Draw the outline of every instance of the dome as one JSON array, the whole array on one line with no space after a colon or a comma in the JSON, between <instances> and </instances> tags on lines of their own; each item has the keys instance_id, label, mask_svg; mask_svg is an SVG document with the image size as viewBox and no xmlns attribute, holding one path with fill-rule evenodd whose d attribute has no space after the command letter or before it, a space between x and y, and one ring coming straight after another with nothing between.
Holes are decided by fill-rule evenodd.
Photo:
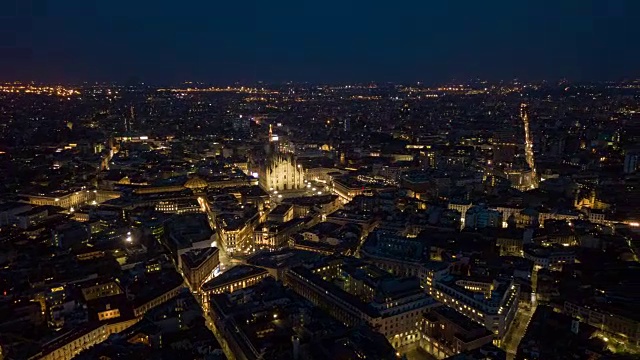
<instances>
[{"instance_id":1,"label":"dome","mask_svg":"<svg viewBox=\"0 0 640 360\"><path fill-rule=\"evenodd\" d=\"M209 184L204 180L197 176L194 176L186 181L184 185L184 187L191 189L199 189L206 188Z\"/></svg>"}]
</instances>

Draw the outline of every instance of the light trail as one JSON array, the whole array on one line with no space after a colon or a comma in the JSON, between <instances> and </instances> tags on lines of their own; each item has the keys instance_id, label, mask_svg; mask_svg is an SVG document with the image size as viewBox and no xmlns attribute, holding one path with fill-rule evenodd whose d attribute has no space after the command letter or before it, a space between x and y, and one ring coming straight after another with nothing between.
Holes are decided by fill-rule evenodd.
<instances>
[{"instance_id":1,"label":"light trail","mask_svg":"<svg viewBox=\"0 0 640 360\"><path fill-rule=\"evenodd\" d=\"M527 163L532 171L531 188L538 188L538 180L537 171L535 166L535 162L533 148L533 140L530 131L529 121L528 108L527 104L523 103L520 108L520 113L524 128L525 132L525 158Z\"/></svg>"}]
</instances>

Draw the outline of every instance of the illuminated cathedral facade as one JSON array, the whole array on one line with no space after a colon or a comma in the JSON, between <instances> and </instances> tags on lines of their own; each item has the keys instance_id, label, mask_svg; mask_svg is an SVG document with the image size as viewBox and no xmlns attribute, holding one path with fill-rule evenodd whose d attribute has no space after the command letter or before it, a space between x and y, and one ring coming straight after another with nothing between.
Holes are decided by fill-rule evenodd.
<instances>
[{"instance_id":1,"label":"illuminated cathedral facade","mask_svg":"<svg viewBox=\"0 0 640 360\"><path fill-rule=\"evenodd\" d=\"M280 151L277 141L277 136L274 136L270 126L269 133L269 142L266 151L266 158L260 164L258 170L258 175L259 185L266 191L282 191L301 190L305 188L304 179L304 171L301 165L297 163L295 156L291 153L287 153Z\"/></svg>"}]
</instances>

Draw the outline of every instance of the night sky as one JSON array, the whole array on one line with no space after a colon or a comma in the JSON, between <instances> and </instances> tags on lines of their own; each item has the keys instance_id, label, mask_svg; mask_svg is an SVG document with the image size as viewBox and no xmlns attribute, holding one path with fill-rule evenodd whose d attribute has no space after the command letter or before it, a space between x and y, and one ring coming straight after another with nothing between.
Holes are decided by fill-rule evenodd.
<instances>
[{"instance_id":1,"label":"night sky","mask_svg":"<svg viewBox=\"0 0 640 360\"><path fill-rule=\"evenodd\" d=\"M527 80L551 79L598 80L640 77L640 1L636 0L530 0L351 1L347 0L288 1L216 0L199 1L93 0L0 0L0 80L75 81L126 81L134 77L147 82L159 84L189 80L219 83L263 81L363 82L372 81L414 82L421 81L429 83L477 77L490 80L519 78Z\"/></svg>"}]
</instances>

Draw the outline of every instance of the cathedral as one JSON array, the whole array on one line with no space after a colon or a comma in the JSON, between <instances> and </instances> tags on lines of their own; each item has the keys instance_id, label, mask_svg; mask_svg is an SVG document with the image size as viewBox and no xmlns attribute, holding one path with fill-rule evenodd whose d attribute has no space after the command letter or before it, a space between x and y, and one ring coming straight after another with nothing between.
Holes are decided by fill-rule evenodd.
<instances>
[{"instance_id":1,"label":"cathedral","mask_svg":"<svg viewBox=\"0 0 640 360\"><path fill-rule=\"evenodd\" d=\"M280 151L277 141L277 136L272 135L272 129L270 125L269 132L269 142L266 149L266 158L259 164L258 175L259 185L266 191L274 190L279 191L301 190L304 189L304 171L301 165L297 164L295 157L292 153L287 153Z\"/></svg>"}]
</instances>

